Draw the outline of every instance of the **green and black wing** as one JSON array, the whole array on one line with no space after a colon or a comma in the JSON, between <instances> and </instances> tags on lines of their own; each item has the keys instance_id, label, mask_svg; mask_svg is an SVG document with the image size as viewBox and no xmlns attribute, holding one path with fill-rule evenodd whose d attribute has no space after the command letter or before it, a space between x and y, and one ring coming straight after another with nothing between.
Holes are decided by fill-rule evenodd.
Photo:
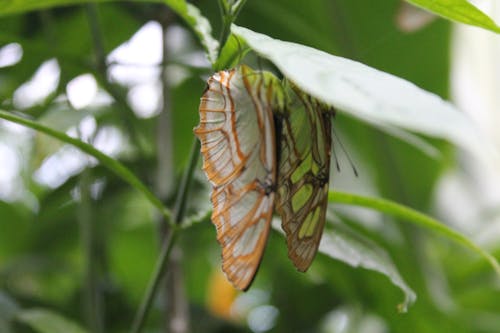
<instances>
[{"instance_id":1,"label":"green and black wing","mask_svg":"<svg viewBox=\"0 0 500 333\"><path fill-rule=\"evenodd\" d=\"M298 89L285 83L288 100L284 109L275 111L275 122L277 127L278 167L277 187L275 207L282 218L282 226L287 236L288 255L299 271L306 271L314 258L320 242L325 222L328 196L331 146L331 118L333 111Z\"/></svg>"}]
</instances>

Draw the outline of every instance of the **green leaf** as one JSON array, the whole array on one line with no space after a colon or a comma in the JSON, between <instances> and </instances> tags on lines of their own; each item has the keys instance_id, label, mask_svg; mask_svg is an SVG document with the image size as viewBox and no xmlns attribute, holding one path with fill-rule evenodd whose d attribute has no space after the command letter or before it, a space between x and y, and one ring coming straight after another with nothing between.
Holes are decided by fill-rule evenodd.
<instances>
[{"instance_id":1,"label":"green leaf","mask_svg":"<svg viewBox=\"0 0 500 333\"><path fill-rule=\"evenodd\" d=\"M190 25L197 35L206 52L209 61L212 64L216 63L219 46L218 41L212 37L212 29L210 23L200 12L198 8L191 4L187 4L187 10L182 12L177 13Z\"/></svg>"},{"instance_id":2,"label":"green leaf","mask_svg":"<svg viewBox=\"0 0 500 333\"><path fill-rule=\"evenodd\" d=\"M477 129L471 125L470 120L453 106L438 96L424 90L405 80L349 59L332 55L310 47L280 40L233 25L232 32L245 40L249 47L262 56L273 62L283 74L305 92L321 101L365 122L379 127L392 126L447 140L469 150L485 162L500 161L500 157L490 142L485 141Z\"/></svg>"},{"instance_id":3,"label":"green leaf","mask_svg":"<svg viewBox=\"0 0 500 333\"><path fill-rule=\"evenodd\" d=\"M204 48L208 58L208 59L212 65L216 62L219 48L219 42L213 38L211 25L207 18L205 18L197 7L183 0L163 0L163 2L173 9L176 13L188 23L199 38L201 43Z\"/></svg>"},{"instance_id":4,"label":"green leaf","mask_svg":"<svg viewBox=\"0 0 500 333\"><path fill-rule=\"evenodd\" d=\"M341 261L353 267L360 267L378 272L388 277L392 283L403 291L405 297L403 302L398 306L399 312L406 312L409 305L413 304L416 299L416 294L407 284L401 276L398 270L385 250L369 240L349 230L345 227L341 227L336 225L334 230L325 230L320 244L319 251L324 254Z\"/></svg>"},{"instance_id":5,"label":"green leaf","mask_svg":"<svg viewBox=\"0 0 500 333\"><path fill-rule=\"evenodd\" d=\"M217 71L229 68L233 68L237 66L241 61L244 57L246 53L250 50L243 40L232 33L224 45L218 58L213 67L215 71Z\"/></svg>"},{"instance_id":6,"label":"green leaf","mask_svg":"<svg viewBox=\"0 0 500 333\"><path fill-rule=\"evenodd\" d=\"M339 203L360 206L374 209L381 212L391 215L425 228L436 233L438 233L455 242L460 244L486 259L500 278L500 266L497 260L489 253L481 248L468 238L460 233L448 227L444 224L435 219L413 209L385 199L360 196L355 194L339 192L329 192L329 202Z\"/></svg>"},{"instance_id":7,"label":"green leaf","mask_svg":"<svg viewBox=\"0 0 500 333\"><path fill-rule=\"evenodd\" d=\"M487 29L500 34L500 28L491 18L481 11L467 0L406 0L406 1L436 14L450 20L475 26Z\"/></svg>"},{"instance_id":8,"label":"green leaf","mask_svg":"<svg viewBox=\"0 0 500 333\"><path fill-rule=\"evenodd\" d=\"M32 309L30 310L24 310L17 314L17 320L29 326L37 332L42 333L86 333L88 332L73 322L51 311L42 309Z\"/></svg>"},{"instance_id":9,"label":"green leaf","mask_svg":"<svg viewBox=\"0 0 500 333\"><path fill-rule=\"evenodd\" d=\"M219 45L218 41L211 36L212 29L209 21L202 15L197 7L188 3L184 0L134 0L134 2L149 2L163 3L170 7L172 10L189 24L199 38L207 54L209 60L213 65L216 61ZM0 3L0 16L11 14L19 13L58 6L62 6L95 2L110 2L115 0L96 0L92 1L84 0L41 0L37 1L15 0Z\"/></svg>"},{"instance_id":10,"label":"green leaf","mask_svg":"<svg viewBox=\"0 0 500 333\"><path fill-rule=\"evenodd\" d=\"M103 165L112 171L121 178L144 195L165 217L169 222L171 213L155 195L129 170L120 162L108 156L87 143L69 136L63 133L31 120L20 117L8 112L0 110L0 119L4 119L30 128L45 134L71 145L94 157Z\"/></svg>"}]
</instances>

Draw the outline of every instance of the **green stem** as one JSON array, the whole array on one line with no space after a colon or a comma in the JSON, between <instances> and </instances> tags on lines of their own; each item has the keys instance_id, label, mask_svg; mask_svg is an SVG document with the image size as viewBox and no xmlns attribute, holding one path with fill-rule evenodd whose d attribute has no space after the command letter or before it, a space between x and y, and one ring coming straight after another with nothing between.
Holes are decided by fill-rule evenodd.
<instances>
[{"instance_id":1,"label":"green stem","mask_svg":"<svg viewBox=\"0 0 500 333\"><path fill-rule=\"evenodd\" d=\"M198 139L194 138L191 148L188 166L185 172L181 181L180 188L180 198L176 201L175 212L175 216L174 223L179 224L184 216L187 202L188 188L190 186L196 165L198 160L200 147L200 143Z\"/></svg>"},{"instance_id":2,"label":"green stem","mask_svg":"<svg viewBox=\"0 0 500 333\"><path fill-rule=\"evenodd\" d=\"M96 4L91 3L86 5L87 15L89 21L89 25L91 30L91 35L93 42L95 58L97 65L98 71L105 73L107 69L106 62L106 55L104 49L101 30L100 28L97 10Z\"/></svg>"},{"instance_id":3,"label":"green stem","mask_svg":"<svg viewBox=\"0 0 500 333\"><path fill-rule=\"evenodd\" d=\"M245 4L247 0L238 0L233 6L232 11L232 15L234 19L233 18L233 22L239 14L241 10Z\"/></svg>"},{"instance_id":4,"label":"green stem","mask_svg":"<svg viewBox=\"0 0 500 333\"><path fill-rule=\"evenodd\" d=\"M79 186L80 192L80 201L78 219L80 223L80 228L81 240L84 251L86 269L85 276L84 301L85 311L88 322L88 326L92 328L92 332L98 333L103 332L103 309L98 286L99 282L99 273L97 267L99 261L97 245L97 239L98 235L96 232L92 217L92 203L90 191L91 181L90 169L86 169L81 173Z\"/></svg>"},{"instance_id":5,"label":"green stem","mask_svg":"<svg viewBox=\"0 0 500 333\"><path fill-rule=\"evenodd\" d=\"M156 134L156 147L157 163L155 191L160 199L165 202L174 192L175 175L174 164L173 130L172 125L173 121L172 114L172 101L170 88L168 80L167 65L170 59L167 58L168 48L166 35L168 28L172 23L174 19L173 13L166 8L162 12L160 24L162 24L162 51L163 51L160 77L162 85L162 109L157 119Z\"/></svg>"},{"instance_id":6,"label":"green stem","mask_svg":"<svg viewBox=\"0 0 500 333\"><path fill-rule=\"evenodd\" d=\"M235 3L233 5L229 5L227 1L223 0L219 0L219 4L221 9L222 23L222 29L219 40L219 45L218 57L220 56L223 48L229 37L231 33L231 25L236 19L247 0L239 0Z\"/></svg>"},{"instance_id":7,"label":"green stem","mask_svg":"<svg viewBox=\"0 0 500 333\"><path fill-rule=\"evenodd\" d=\"M149 283L145 294L132 325L130 333L140 333L145 325L147 316L150 310L160 284L167 269L167 263L175 243L178 237L178 229L172 229L169 233L168 238L164 241L160 256L157 262L152 278Z\"/></svg>"},{"instance_id":8,"label":"green stem","mask_svg":"<svg viewBox=\"0 0 500 333\"><path fill-rule=\"evenodd\" d=\"M379 198L366 197L349 193L337 192L330 192L328 198L330 202L333 202L370 208L402 219L428 229L439 233L470 249L487 260L500 277L500 266L497 260L490 254L484 250L460 233L448 227L444 224L433 218L417 211L411 208L385 199Z\"/></svg>"},{"instance_id":9,"label":"green stem","mask_svg":"<svg viewBox=\"0 0 500 333\"><path fill-rule=\"evenodd\" d=\"M177 227L184 217L186 204L193 173L199 156L199 141L195 138L192 147L188 166L184 172L181 182L179 193L176 199L173 221L176 227L171 229L168 237L162 247L161 253L156 265L153 275L135 318L130 333L140 333L144 326L155 297L157 294L158 288L167 270L167 266L174 244L177 239L180 228Z\"/></svg>"},{"instance_id":10,"label":"green stem","mask_svg":"<svg viewBox=\"0 0 500 333\"><path fill-rule=\"evenodd\" d=\"M171 213L155 195L127 168L123 164L101 152L92 146L78 139L76 139L56 130L31 120L14 115L11 113L0 110L0 118L25 126L50 136L71 145L88 154L96 158L102 165L106 167L134 188L143 194L148 200L152 204L164 215L167 221L170 221Z\"/></svg>"},{"instance_id":11,"label":"green stem","mask_svg":"<svg viewBox=\"0 0 500 333\"><path fill-rule=\"evenodd\" d=\"M92 200L90 191L91 183L91 172L87 167L81 175L80 190L81 205L82 215L81 220L82 238L86 253L86 291L87 295L86 304L86 309L89 325L94 333L100 333L104 331L104 325L105 309L102 300L102 296L99 290L100 272L98 268L102 262L102 253L100 254L99 248L101 235L96 230L96 226L92 217ZM94 53L98 71L106 73L106 56L103 45L102 39L102 35L99 24L97 9L96 4L87 4L86 7L92 38L94 42Z\"/></svg>"},{"instance_id":12,"label":"green stem","mask_svg":"<svg viewBox=\"0 0 500 333\"><path fill-rule=\"evenodd\" d=\"M224 16L230 14L230 6L227 0L219 0L218 2L221 12L221 16Z\"/></svg>"},{"instance_id":13,"label":"green stem","mask_svg":"<svg viewBox=\"0 0 500 333\"><path fill-rule=\"evenodd\" d=\"M233 21L231 15L227 15L222 18L222 22L223 26L219 40L219 44L218 57L220 57L222 51L225 44L228 39L231 32L231 25Z\"/></svg>"},{"instance_id":14,"label":"green stem","mask_svg":"<svg viewBox=\"0 0 500 333\"><path fill-rule=\"evenodd\" d=\"M156 132L157 143L156 148L157 158L156 190L157 196L165 202L171 197L174 191L175 175L174 169L173 128L172 109L171 88L167 71L169 62L168 52L170 46L167 37L168 30L176 18L172 11L165 7L161 12L159 21L162 27L162 58L161 75L163 104L161 112L158 117ZM169 273L168 277L163 278L163 286L158 286L163 290L158 292L164 300L165 306L163 318L166 332L175 333L187 333L189 325L189 313L187 297L183 285L184 281L181 262L182 250L179 246L174 245L171 254L163 265L168 265ZM158 222L160 245L168 238L171 232L169 227L161 217ZM153 287L153 297L156 292Z\"/></svg>"}]
</instances>

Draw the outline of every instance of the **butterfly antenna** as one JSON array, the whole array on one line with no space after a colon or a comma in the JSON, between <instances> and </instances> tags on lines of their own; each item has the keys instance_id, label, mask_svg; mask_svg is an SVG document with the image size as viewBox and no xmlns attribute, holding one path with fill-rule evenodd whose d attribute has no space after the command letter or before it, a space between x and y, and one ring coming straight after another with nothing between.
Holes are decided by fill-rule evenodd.
<instances>
[{"instance_id":1,"label":"butterfly antenna","mask_svg":"<svg viewBox=\"0 0 500 333\"><path fill-rule=\"evenodd\" d=\"M335 162L335 166L338 172L340 172L341 171L340 166L335 149L332 149L332 151L334 158Z\"/></svg>"},{"instance_id":2,"label":"butterfly antenna","mask_svg":"<svg viewBox=\"0 0 500 333\"><path fill-rule=\"evenodd\" d=\"M349 162L353 172L356 177L359 175L354 163L353 162L345 147L337 134L334 127L332 125L332 132L344 153L347 158ZM335 149L333 149L334 154L335 156Z\"/></svg>"}]
</instances>

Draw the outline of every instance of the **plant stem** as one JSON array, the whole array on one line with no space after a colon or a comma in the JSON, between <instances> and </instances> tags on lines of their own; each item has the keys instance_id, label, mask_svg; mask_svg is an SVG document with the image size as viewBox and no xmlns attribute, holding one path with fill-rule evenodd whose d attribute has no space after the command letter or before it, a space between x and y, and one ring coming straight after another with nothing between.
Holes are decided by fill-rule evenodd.
<instances>
[{"instance_id":1,"label":"plant stem","mask_svg":"<svg viewBox=\"0 0 500 333\"><path fill-rule=\"evenodd\" d=\"M149 283L145 294L132 325L130 333L140 333L145 325L147 316L151 308L154 299L157 293L158 288L162 280L167 268L167 263L175 243L178 237L178 233L177 229L172 229L169 234L168 238L164 241L160 256L157 262L152 278Z\"/></svg>"},{"instance_id":2,"label":"plant stem","mask_svg":"<svg viewBox=\"0 0 500 333\"><path fill-rule=\"evenodd\" d=\"M99 272L97 266L99 259L97 255L97 235L92 217L92 201L90 192L91 180L91 171L87 168L81 173L79 186L80 192L80 201L78 219L80 223L80 229L81 241L83 248L86 265L84 295L84 307L89 327L91 328L92 332L98 333L103 332L103 323L104 311L98 285L99 283Z\"/></svg>"},{"instance_id":3,"label":"plant stem","mask_svg":"<svg viewBox=\"0 0 500 333\"><path fill-rule=\"evenodd\" d=\"M232 14L234 19L233 18L233 22L239 14L241 10L245 4L247 0L238 0L233 6L232 10Z\"/></svg>"},{"instance_id":4,"label":"plant stem","mask_svg":"<svg viewBox=\"0 0 500 333\"><path fill-rule=\"evenodd\" d=\"M156 129L156 152L157 160L155 180L155 192L162 201L166 201L169 196L171 196L174 188L174 165L173 160L174 156L173 141L172 114L171 100L169 83L167 81L167 46L166 35L168 27L173 19L172 13L166 9L166 17L162 20L163 50L160 79L162 84L162 108L159 114Z\"/></svg>"},{"instance_id":5,"label":"plant stem","mask_svg":"<svg viewBox=\"0 0 500 333\"><path fill-rule=\"evenodd\" d=\"M97 263L101 263L102 258L99 252L99 239L101 236L96 231L92 216L92 201L90 189L92 180L90 170L86 167L81 176L80 186L81 212L81 224L82 240L85 250L86 270L86 307L87 319L92 332L99 333L104 332L104 325L105 311L101 293L99 287L100 274ZM106 72L105 53L102 40L102 35L99 26L96 4L87 4L85 7L87 11L87 16L89 23L92 38L94 42L94 51L96 66L99 72Z\"/></svg>"},{"instance_id":6,"label":"plant stem","mask_svg":"<svg viewBox=\"0 0 500 333\"><path fill-rule=\"evenodd\" d=\"M176 203L174 210L175 214L175 218L174 223L179 224L184 217L186 208L188 192L188 187L190 186L196 165L198 160L200 147L200 143L198 139L194 137L191 147L190 155L188 165L186 170L183 175L180 186L180 196Z\"/></svg>"},{"instance_id":7,"label":"plant stem","mask_svg":"<svg viewBox=\"0 0 500 333\"><path fill-rule=\"evenodd\" d=\"M98 69L101 73L105 73L107 69L106 62L106 54L104 48L101 31L99 23L98 15L96 5L91 3L86 5L87 15L88 20L91 31L91 36L93 41L95 60Z\"/></svg>"},{"instance_id":8,"label":"plant stem","mask_svg":"<svg viewBox=\"0 0 500 333\"><path fill-rule=\"evenodd\" d=\"M229 14L230 14L230 8L231 10L229 3L226 1L228 0L219 0L218 2L220 10L221 10L221 16L223 17Z\"/></svg>"},{"instance_id":9,"label":"plant stem","mask_svg":"<svg viewBox=\"0 0 500 333\"><path fill-rule=\"evenodd\" d=\"M147 316L150 310L155 297L157 294L158 288L167 270L167 266L174 244L177 239L180 228L172 227L167 238L162 247L161 253L156 265L153 275L135 318L130 333L140 333L146 322ZM195 138L192 147L188 166L184 172L181 181L180 187L175 206L173 220L176 227L181 222L184 217L188 194L195 166L196 166L199 154L199 141Z\"/></svg>"},{"instance_id":10,"label":"plant stem","mask_svg":"<svg viewBox=\"0 0 500 333\"><path fill-rule=\"evenodd\" d=\"M227 40L228 39L231 32L231 25L233 21L231 16L229 15L225 15L222 19L222 25L223 25L221 33L219 39L219 44L218 57L220 57L222 51Z\"/></svg>"},{"instance_id":11,"label":"plant stem","mask_svg":"<svg viewBox=\"0 0 500 333\"><path fill-rule=\"evenodd\" d=\"M221 52L231 33L231 25L236 19L247 0L238 0L234 5L230 5L224 0L219 0L219 5L221 10L222 24L222 29L219 40L219 46L218 57L220 56Z\"/></svg>"},{"instance_id":12,"label":"plant stem","mask_svg":"<svg viewBox=\"0 0 500 333\"><path fill-rule=\"evenodd\" d=\"M164 7L159 18L162 27L163 45L163 52L161 70L161 76L163 104L162 109L158 117L158 123L156 129L156 154L157 158L156 191L159 198L164 202L171 196L173 191L175 182L174 165L172 106L170 90L170 84L167 73L167 64L169 64L168 52L169 48L167 37L167 31L173 22L175 17L168 7ZM165 311L164 320L166 332L175 333L187 333L189 325L189 315L187 297L183 285L184 278L181 264L182 250L179 246L174 245L166 264L169 268L169 274L163 279L164 283L162 294L163 302L165 305ZM171 232L169 224L159 215L158 224L160 244L162 244Z\"/></svg>"}]
</instances>

